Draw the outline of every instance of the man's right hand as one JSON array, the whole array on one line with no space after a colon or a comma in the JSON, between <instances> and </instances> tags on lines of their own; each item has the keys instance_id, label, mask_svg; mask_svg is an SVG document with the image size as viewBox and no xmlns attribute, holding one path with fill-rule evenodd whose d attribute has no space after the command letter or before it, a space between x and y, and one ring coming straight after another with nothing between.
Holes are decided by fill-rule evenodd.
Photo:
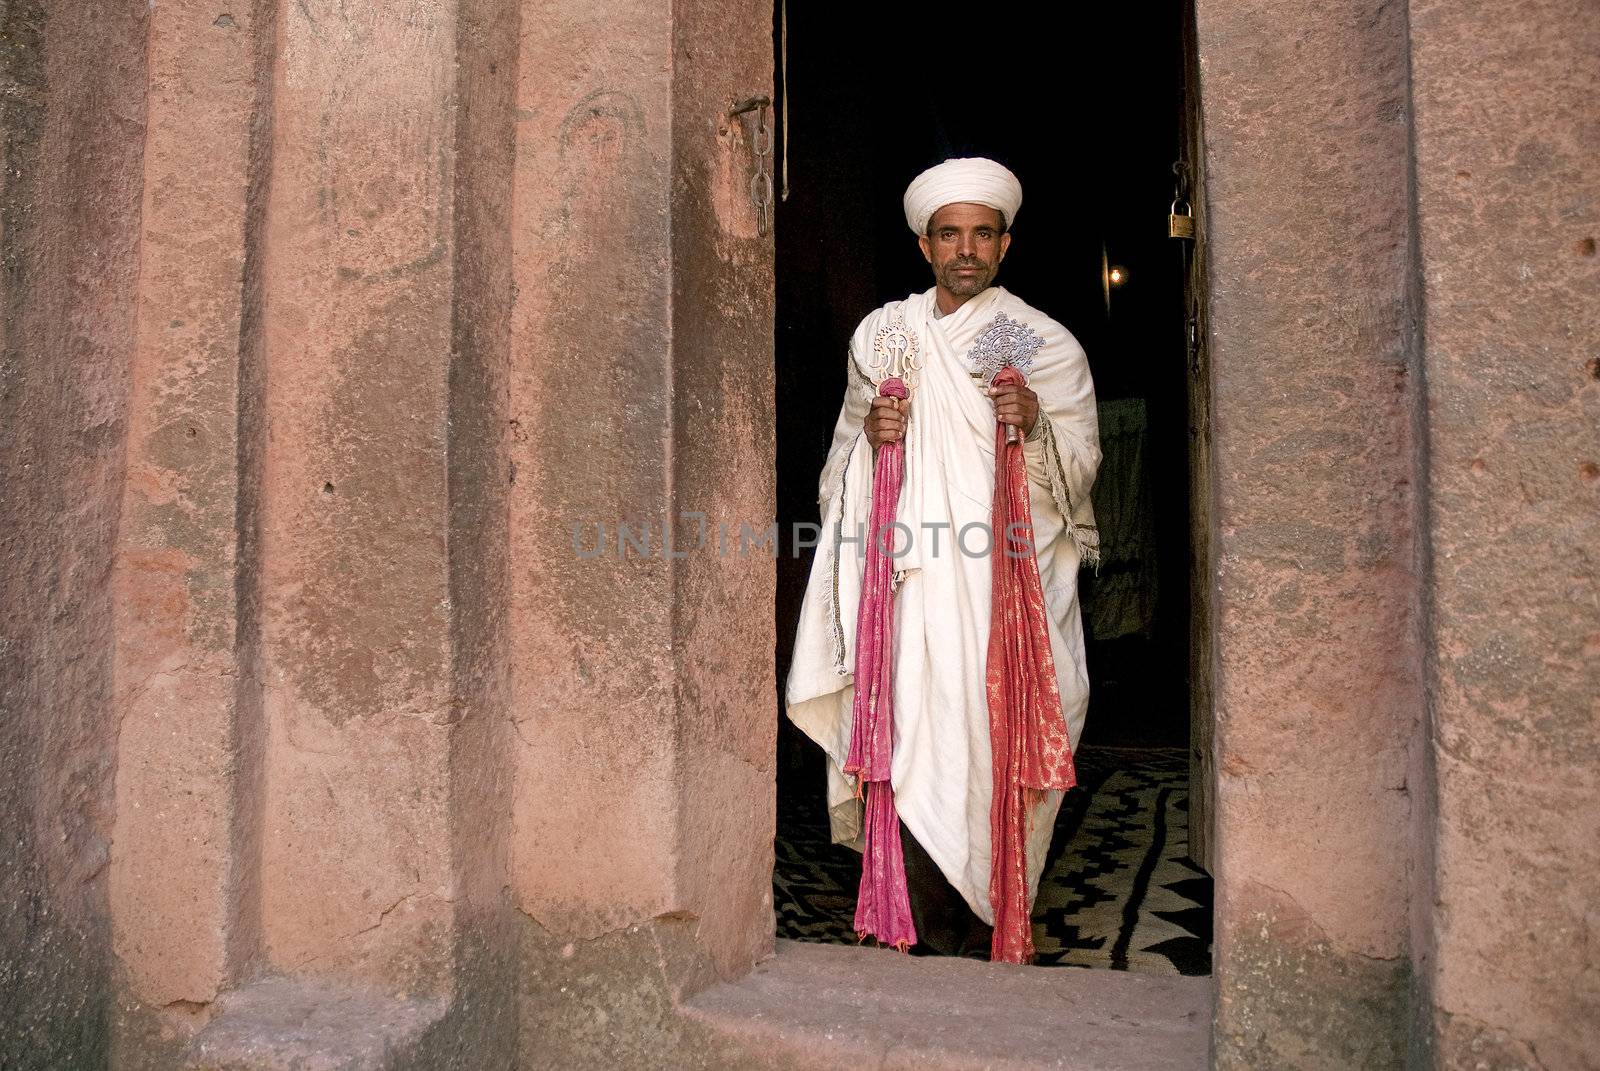
<instances>
[{"instance_id":1,"label":"man's right hand","mask_svg":"<svg viewBox=\"0 0 1600 1071\"><path fill-rule=\"evenodd\" d=\"M870 445L875 449L886 442L901 441L904 436L910 399L898 399L886 396L880 396L872 399L871 408L865 420L865 429Z\"/></svg>"}]
</instances>

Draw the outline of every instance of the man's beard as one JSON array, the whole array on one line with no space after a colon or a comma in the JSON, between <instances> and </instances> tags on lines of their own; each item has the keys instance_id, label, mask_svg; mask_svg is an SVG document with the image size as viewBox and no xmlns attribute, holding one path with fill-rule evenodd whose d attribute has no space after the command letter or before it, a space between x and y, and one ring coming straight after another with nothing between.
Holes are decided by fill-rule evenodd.
<instances>
[{"instance_id":1,"label":"man's beard","mask_svg":"<svg viewBox=\"0 0 1600 1071\"><path fill-rule=\"evenodd\" d=\"M959 258L946 262L938 273L938 281L945 289L958 296L965 297L975 296L988 288L996 273L996 269L985 262L975 259L963 260ZM957 268L971 267L979 270L970 274L958 273Z\"/></svg>"}]
</instances>

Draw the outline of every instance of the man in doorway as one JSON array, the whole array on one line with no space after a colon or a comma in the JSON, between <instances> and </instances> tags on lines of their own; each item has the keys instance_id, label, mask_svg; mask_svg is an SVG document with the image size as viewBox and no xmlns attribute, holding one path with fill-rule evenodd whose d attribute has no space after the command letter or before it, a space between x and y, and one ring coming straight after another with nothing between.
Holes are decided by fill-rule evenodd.
<instances>
[{"instance_id":1,"label":"man in doorway","mask_svg":"<svg viewBox=\"0 0 1600 1071\"><path fill-rule=\"evenodd\" d=\"M1098 559L1090 492L1100 458L1093 387L1083 350L1063 326L992 283L1009 248L1023 190L1014 174L994 160L950 159L916 177L904 195L905 216L934 275L934 287L876 310L861 321L849 344L847 391L818 488L823 531L805 595L786 696L788 717L827 753L827 792L833 840L862 847L861 787L844 771L851 742L857 612L863 580L864 531L872 503L874 456L887 443L901 443L905 459L894 560L892 657L893 747L890 769L913 920L921 950L960 955L986 943L996 915L991 899L991 812L994 778L986 679L991 613L991 552L1000 553L1004 534L989 532L996 477L996 422L1017 429L1026 463L1032 530L1056 686L1072 750L1081 736L1089 694L1077 589L1078 568ZM1063 791L1036 792L1025 813L1027 904L1032 905ZM886 366L881 337L909 338L917 370L908 399L877 396ZM989 381L1002 364L1024 373L1027 384L992 387Z\"/></svg>"}]
</instances>

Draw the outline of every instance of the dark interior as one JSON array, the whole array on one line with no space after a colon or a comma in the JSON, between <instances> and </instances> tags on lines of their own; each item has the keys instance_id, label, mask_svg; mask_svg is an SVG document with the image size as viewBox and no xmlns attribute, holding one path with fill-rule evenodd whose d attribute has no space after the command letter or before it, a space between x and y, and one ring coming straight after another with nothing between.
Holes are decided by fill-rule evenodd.
<instances>
[{"instance_id":1,"label":"dark interior","mask_svg":"<svg viewBox=\"0 0 1600 1071\"><path fill-rule=\"evenodd\" d=\"M1137 486L1106 498L1126 503L1146 494L1148 542L1137 570L1147 601L1145 628L1098 638L1090 627L1096 597L1127 564L1111 553L1099 576L1082 575L1092 701L1081 746L1186 747L1188 740L1188 433L1184 332L1184 244L1167 235L1183 111L1182 18L1180 4L966 8L946 11L925 4L789 5L787 13L787 133L788 197L776 206L777 292L777 518L787 539L794 523L817 521L816 485L846 384L846 344L858 320L880 303L931 287L933 279L901 214L901 193L917 172L950 156L987 155L1009 166L1023 182L1024 199L997 282L1067 326L1088 352L1105 427L1107 402L1142 398L1147 419ZM780 697L811 556L786 546L779 558L777 622ZM822 794L821 752L780 716L779 792ZM1126 473L1103 468L1095 501ZM1123 268L1127 281L1106 291L1105 265Z\"/></svg>"}]
</instances>

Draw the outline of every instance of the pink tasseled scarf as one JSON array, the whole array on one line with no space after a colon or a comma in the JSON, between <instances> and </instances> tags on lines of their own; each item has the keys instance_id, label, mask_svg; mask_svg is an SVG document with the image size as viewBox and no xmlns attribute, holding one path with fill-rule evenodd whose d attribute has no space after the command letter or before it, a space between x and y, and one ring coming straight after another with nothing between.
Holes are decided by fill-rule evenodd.
<instances>
[{"instance_id":1,"label":"pink tasseled scarf","mask_svg":"<svg viewBox=\"0 0 1600 1071\"><path fill-rule=\"evenodd\" d=\"M893 563L889 553L903 475L903 446L899 441L880 444L875 462L864 574L856 627L857 637L851 743L844 772L859 775L858 791L865 790L865 853L854 926L861 939L872 938L905 951L917 940L910 910L899 825L890 778L893 742ZM879 395L904 399L909 393L902 379L888 378L880 384Z\"/></svg>"},{"instance_id":2,"label":"pink tasseled scarf","mask_svg":"<svg viewBox=\"0 0 1600 1071\"><path fill-rule=\"evenodd\" d=\"M996 423L996 487L991 515L993 579L985 687L989 711L993 769L990 898L995 917L991 960L1024 963L1033 956L1026 861L1026 809L1037 793L1074 786L1075 770L1055 673L1037 558L1033 545L1028 479L1021 444L1008 441L1006 425ZM874 470L864 578L859 605L851 744L845 768L865 791L865 853L855 921L857 935L905 950L918 939L911 916L899 826L890 777L893 742L893 565L889 550L904 471L903 446L897 441L879 446ZM879 395L904 399L909 393L900 378L888 378L880 386ZM993 377L995 386L1024 382L1020 371L1006 366Z\"/></svg>"}]
</instances>

